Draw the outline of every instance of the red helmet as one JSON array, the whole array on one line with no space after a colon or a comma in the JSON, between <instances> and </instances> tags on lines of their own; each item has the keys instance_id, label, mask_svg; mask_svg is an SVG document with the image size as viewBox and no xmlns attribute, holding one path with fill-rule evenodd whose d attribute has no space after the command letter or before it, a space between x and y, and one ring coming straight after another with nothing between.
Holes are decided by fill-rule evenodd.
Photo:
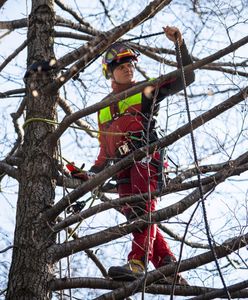
<instances>
[{"instance_id":1,"label":"red helmet","mask_svg":"<svg viewBox=\"0 0 248 300\"><path fill-rule=\"evenodd\" d=\"M116 63L123 63L129 61L137 62L138 61L137 57L141 54L138 51L120 42L116 42L108 48L103 58L102 63L102 68L103 74L107 80L108 79L110 78L111 66L112 66Z\"/></svg>"}]
</instances>

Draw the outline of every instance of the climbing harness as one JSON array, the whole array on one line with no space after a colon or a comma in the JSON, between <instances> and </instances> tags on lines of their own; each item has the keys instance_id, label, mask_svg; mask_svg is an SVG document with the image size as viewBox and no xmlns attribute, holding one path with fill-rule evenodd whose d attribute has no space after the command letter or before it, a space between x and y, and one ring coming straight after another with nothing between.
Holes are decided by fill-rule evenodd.
<instances>
[{"instance_id":1,"label":"climbing harness","mask_svg":"<svg viewBox=\"0 0 248 300\"><path fill-rule=\"evenodd\" d=\"M85 207L87 203L91 198L91 197L86 200L78 201L76 201L76 203L71 205L67 207L66 212L68 214L75 214L80 212Z\"/></svg>"}]
</instances>

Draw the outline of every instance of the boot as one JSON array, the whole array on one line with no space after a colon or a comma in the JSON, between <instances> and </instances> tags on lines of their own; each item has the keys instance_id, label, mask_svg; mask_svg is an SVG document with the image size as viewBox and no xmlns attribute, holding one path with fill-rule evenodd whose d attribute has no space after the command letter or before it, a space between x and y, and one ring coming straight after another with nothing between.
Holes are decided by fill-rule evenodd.
<instances>
[{"instance_id":1,"label":"boot","mask_svg":"<svg viewBox=\"0 0 248 300\"><path fill-rule=\"evenodd\" d=\"M165 276L157 282L155 283L158 284L173 284L175 275L174 274L172 275ZM176 275L176 279L175 283L176 285L189 286L188 282L186 281L180 273L177 273ZM176 263L176 261L174 257L170 256L165 256L164 260L163 258L163 262L162 266L168 265L168 264L172 263Z\"/></svg>"},{"instance_id":2,"label":"boot","mask_svg":"<svg viewBox=\"0 0 248 300\"><path fill-rule=\"evenodd\" d=\"M108 274L112 279L122 281L132 281L137 279L138 278L143 276L144 274L145 269L144 264L142 261L134 259L131 259L128 263L122 266L114 266L109 268L108 273Z\"/></svg>"}]
</instances>

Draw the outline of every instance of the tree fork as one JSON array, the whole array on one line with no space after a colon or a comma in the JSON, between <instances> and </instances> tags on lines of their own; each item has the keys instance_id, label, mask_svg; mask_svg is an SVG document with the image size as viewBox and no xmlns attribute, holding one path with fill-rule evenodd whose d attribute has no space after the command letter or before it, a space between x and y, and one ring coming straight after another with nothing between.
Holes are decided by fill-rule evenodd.
<instances>
[{"instance_id":1,"label":"tree fork","mask_svg":"<svg viewBox=\"0 0 248 300\"><path fill-rule=\"evenodd\" d=\"M39 214L44 213L47 209L53 205L55 190L56 164L56 145L52 147L49 143L47 138L54 130L54 126L41 122L34 122L25 128L24 140L22 147L22 162L19 167L19 189L16 216L16 224L11 268L10 269L6 300L10 300L35 299L40 300L51 299L51 294L48 287L49 281L52 276L52 265L48 263L47 253L46 249L55 242L55 237L51 234L50 230L44 222L37 221ZM34 0L32 3L32 9L28 24L28 57L27 62L28 66L40 61L50 61L54 59L53 42L53 30L55 22L55 16L53 8L54 0ZM45 72L39 70L31 72L25 80L27 94L26 103L26 119L37 117L55 120L56 110L57 95L49 96L43 94L42 87L54 80L55 76L54 72Z\"/></svg>"}]
</instances>

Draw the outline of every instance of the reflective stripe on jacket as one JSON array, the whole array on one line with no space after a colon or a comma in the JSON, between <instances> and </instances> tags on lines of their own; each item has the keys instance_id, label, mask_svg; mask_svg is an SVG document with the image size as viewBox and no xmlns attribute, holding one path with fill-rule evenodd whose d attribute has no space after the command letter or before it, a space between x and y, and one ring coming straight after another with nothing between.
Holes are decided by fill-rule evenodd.
<instances>
[{"instance_id":1,"label":"reflective stripe on jacket","mask_svg":"<svg viewBox=\"0 0 248 300\"><path fill-rule=\"evenodd\" d=\"M99 115L99 124L101 125L111 121L118 116L122 115L131 107L138 104L141 104L142 100L142 93L138 93L134 95L133 95L122 100L117 103L117 105L118 111L117 111L113 113L111 112L111 108L112 107L108 106L100 110Z\"/></svg>"}]
</instances>

